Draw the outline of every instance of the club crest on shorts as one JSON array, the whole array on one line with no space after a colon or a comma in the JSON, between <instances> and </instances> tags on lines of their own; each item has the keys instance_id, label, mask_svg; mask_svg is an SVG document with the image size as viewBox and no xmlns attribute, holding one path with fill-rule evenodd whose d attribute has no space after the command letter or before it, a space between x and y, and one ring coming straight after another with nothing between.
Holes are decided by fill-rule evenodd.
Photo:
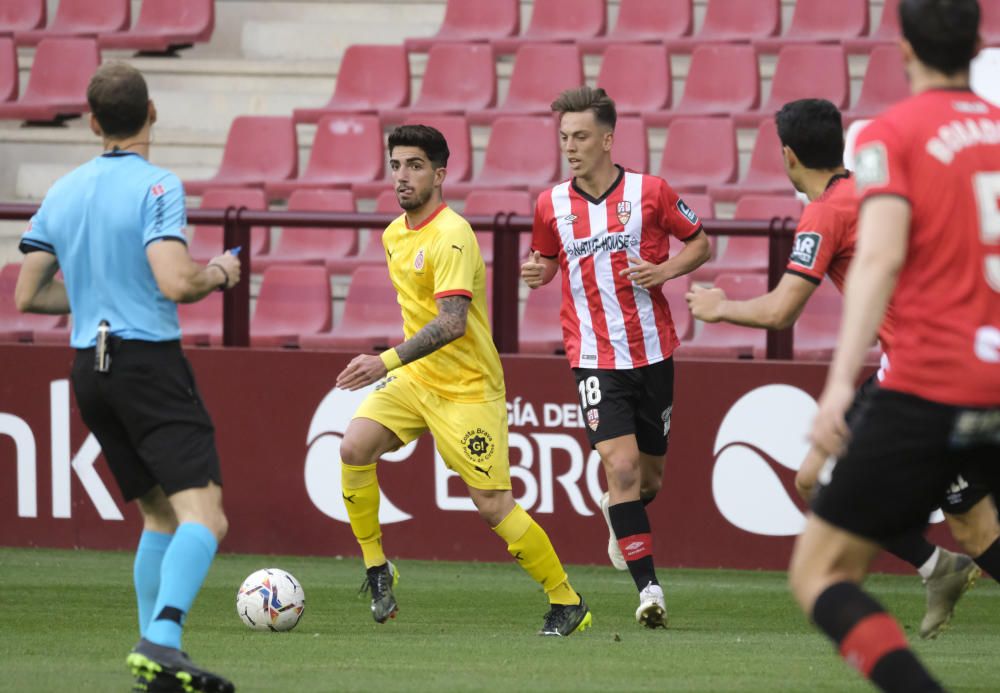
<instances>
[{"instance_id":1,"label":"club crest on shorts","mask_svg":"<svg viewBox=\"0 0 1000 693\"><path fill-rule=\"evenodd\" d=\"M620 223L623 225L627 224L631 216L631 205L630 201L620 201L617 205L617 217Z\"/></svg>"},{"instance_id":2,"label":"club crest on shorts","mask_svg":"<svg viewBox=\"0 0 1000 693\"><path fill-rule=\"evenodd\" d=\"M414 269L418 271L423 270L425 264L424 249L420 248L417 253L414 260Z\"/></svg>"},{"instance_id":3,"label":"club crest on shorts","mask_svg":"<svg viewBox=\"0 0 1000 693\"><path fill-rule=\"evenodd\" d=\"M587 425L591 430L596 432L599 426L599 410L596 408L591 408L586 411L586 415Z\"/></svg>"},{"instance_id":4,"label":"club crest on shorts","mask_svg":"<svg viewBox=\"0 0 1000 693\"><path fill-rule=\"evenodd\" d=\"M463 451L467 459L475 464L479 464L487 461L492 458L495 451L495 444L493 438L490 433L478 427L468 431L462 438L461 443Z\"/></svg>"}]
</instances>

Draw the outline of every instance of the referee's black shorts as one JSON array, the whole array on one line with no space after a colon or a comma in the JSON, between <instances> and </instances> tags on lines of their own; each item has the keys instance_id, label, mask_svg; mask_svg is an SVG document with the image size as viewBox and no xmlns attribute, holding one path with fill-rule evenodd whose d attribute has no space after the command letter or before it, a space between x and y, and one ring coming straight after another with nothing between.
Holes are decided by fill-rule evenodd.
<instances>
[{"instance_id":1,"label":"referee's black shorts","mask_svg":"<svg viewBox=\"0 0 1000 693\"><path fill-rule=\"evenodd\" d=\"M925 528L929 514L941 504L943 494L960 475L975 477L986 490L996 495L1000 488L1000 430L983 430L972 436L962 436L960 422L967 415L991 421L990 410L976 410L941 404L892 390L875 389L850 425L852 437L845 455L834 466L830 482L819 491L812 509L819 517L838 527L880 543L896 537L908 530Z\"/></svg>"},{"instance_id":2,"label":"referee's black shorts","mask_svg":"<svg viewBox=\"0 0 1000 693\"><path fill-rule=\"evenodd\" d=\"M190 365L184 356L179 341L153 342L111 338L111 370L107 373L94 372L94 348L77 350L72 372L74 390L83 420L101 445L104 455L125 499L129 501L144 495L159 484L168 496L186 489L205 487L210 480L221 485L221 475L212 422L198 392Z\"/></svg>"}]
</instances>

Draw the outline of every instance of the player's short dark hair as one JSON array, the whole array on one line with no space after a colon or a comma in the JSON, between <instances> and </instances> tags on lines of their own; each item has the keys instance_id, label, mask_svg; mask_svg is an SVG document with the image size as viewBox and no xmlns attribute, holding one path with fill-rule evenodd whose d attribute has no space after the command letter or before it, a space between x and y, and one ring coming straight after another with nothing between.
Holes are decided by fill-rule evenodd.
<instances>
[{"instance_id":1,"label":"player's short dark hair","mask_svg":"<svg viewBox=\"0 0 1000 693\"><path fill-rule=\"evenodd\" d=\"M899 6L899 16L903 36L911 45L918 59L927 66L948 75L967 70L976 50L980 20L980 8L977 0L902 0Z\"/></svg>"},{"instance_id":2,"label":"player's short dark hair","mask_svg":"<svg viewBox=\"0 0 1000 693\"><path fill-rule=\"evenodd\" d=\"M120 139L134 135L142 129L146 122L149 112L148 105L149 99L147 85L141 73L135 68L123 62L109 62L100 66L91 79L87 91L87 101L105 137L116 139Z\"/></svg>"},{"instance_id":3,"label":"player's short dark hair","mask_svg":"<svg viewBox=\"0 0 1000 693\"><path fill-rule=\"evenodd\" d=\"M784 104L775 117L778 135L782 145L789 147L805 167L813 169L833 169L843 165L844 133L841 113L833 103L824 99L801 99Z\"/></svg>"},{"instance_id":4,"label":"player's short dark hair","mask_svg":"<svg viewBox=\"0 0 1000 693\"><path fill-rule=\"evenodd\" d=\"M390 134L388 140L388 149L390 154L396 146L409 146L419 148L423 151L434 168L446 167L449 159L450 153L446 140L441 132L431 126L419 125L404 125L396 127Z\"/></svg>"},{"instance_id":5,"label":"player's short dark hair","mask_svg":"<svg viewBox=\"0 0 1000 693\"><path fill-rule=\"evenodd\" d=\"M596 121L614 130L617 119L616 107L614 102L604 89L583 86L563 91L551 105L551 110L561 116L566 113L591 111L594 115Z\"/></svg>"}]
</instances>

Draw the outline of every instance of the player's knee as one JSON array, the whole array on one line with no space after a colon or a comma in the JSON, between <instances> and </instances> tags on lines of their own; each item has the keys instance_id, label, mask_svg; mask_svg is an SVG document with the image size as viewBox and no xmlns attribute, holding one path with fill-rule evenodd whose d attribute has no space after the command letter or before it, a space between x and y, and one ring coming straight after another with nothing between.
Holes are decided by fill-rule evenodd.
<instances>
[{"instance_id":1,"label":"player's knee","mask_svg":"<svg viewBox=\"0 0 1000 693\"><path fill-rule=\"evenodd\" d=\"M638 463L636 459L628 455L610 455L604 460L605 470L608 478L609 484L614 484L616 488L623 489L631 488L639 483L639 474Z\"/></svg>"},{"instance_id":2,"label":"player's knee","mask_svg":"<svg viewBox=\"0 0 1000 693\"><path fill-rule=\"evenodd\" d=\"M340 453L341 461L345 464L355 466L362 466L370 464L375 461L373 452L370 446L358 440L355 436L345 435L340 446Z\"/></svg>"}]
</instances>

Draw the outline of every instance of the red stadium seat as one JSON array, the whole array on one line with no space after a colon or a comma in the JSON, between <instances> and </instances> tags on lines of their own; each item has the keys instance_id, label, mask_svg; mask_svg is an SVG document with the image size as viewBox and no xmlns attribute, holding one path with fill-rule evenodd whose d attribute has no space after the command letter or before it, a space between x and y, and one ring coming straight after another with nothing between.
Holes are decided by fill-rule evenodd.
<instances>
[{"instance_id":1,"label":"red stadium seat","mask_svg":"<svg viewBox=\"0 0 1000 693\"><path fill-rule=\"evenodd\" d=\"M708 186L734 182L738 172L738 157L735 128L732 120L728 118L678 118L670 125L658 175L668 181L675 190L686 192L705 192Z\"/></svg>"},{"instance_id":2,"label":"red stadium seat","mask_svg":"<svg viewBox=\"0 0 1000 693\"><path fill-rule=\"evenodd\" d=\"M615 101L618 115L637 114L668 109L671 103L672 80L669 56L666 47L661 44L616 44L608 46L604 53L596 86L604 88Z\"/></svg>"},{"instance_id":3,"label":"red stadium seat","mask_svg":"<svg viewBox=\"0 0 1000 693\"><path fill-rule=\"evenodd\" d=\"M606 29L607 7L607 0L533 0L531 17L528 28L521 35L491 40L499 53L513 53L525 42L575 42L579 40L603 35Z\"/></svg>"},{"instance_id":4,"label":"red stadium seat","mask_svg":"<svg viewBox=\"0 0 1000 693\"><path fill-rule=\"evenodd\" d=\"M387 267L383 266L365 266L355 269L351 279L340 322L328 332L318 334L304 335L300 338L300 346L305 349L339 349L364 352L381 351L400 344L404 338L401 313L396 292L389 278Z\"/></svg>"},{"instance_id":5,"label":"red stadium seat","mask_svg":"<svg viewBox=\"0 0 1000 693\"><path fill-rule=\"evenodd\" d=\"M14 34L18 46L35 46L43 39L82 36L96 37L100 34L125 31L130 25L131 0L59 0L55 15L48 27L18 31Z\"/></svg>"},{"instance_id":6,"label":"red stadium seat","mask_svg":"<svg viewBox=\"0 0 1000 693\"><path fill-rule=\"evenodd\" d=\"M696 213L700 219L704 220L715 219L714 202L709 194L689 193L684 194L682 198L686 205Z\"/></svg>"},{"instance_id":7,"label":"red stadium seat","mask_svg":"<svg viewBox=\"0 0 1000 693\"><path fill-rule=\"evenodd\" d=\"M827 0L796 0L790 27L784 35L776 38L759 39L754 41L754 47L763 52L776 52L786 45L792 43L838 43L844 40L867 35L869 28L869 0L838 0L834 2Z\"/></svg>"},{"instance_id":8,"label":"red stadium seat","mask_svg":"<svg viewBox=\"0 0 1000 693\"><path fill-rule=\"evenodd\" d=\"M366 243L357 255L335 259L328 259L326 265L329 273L339 275L351 275L358 267L373 265L385 267L386 259L381 237L384 227L379 227L368 230ZM398 217L402 212L394 190L389 186L377 196L375 212L379 214L387 214Z\"/></svg>"},{"instance_id":9,"label":"red stadium seat","mask_svg":"<svg viewBox=\"0 0 1000 693\"><path fill-rule=\"evenodd\" d=\"M734 116L739 127L750 127L758 125L762 120L771 118L785 103L802 98L825 98L842 110L848 106L850 94L850 84L846 56L842 47L838 45L793 45L783 47L779 54L768 100L760 110Z\"/></svg>"},{"instance_id":10,"label":"red stadium seat","mask_svg":"<svg viewBox=\"0 0 1000 693\"><path fill-rule=\"evenodd\" d=\"M764 272L768 269L769 255L769 238L763 237L729 236L724 251L713 260L696 269L693 274L695 279L701 280L711 279L724 273L741 273ZM796 197L790 197L759 195L746 195L737 201L734 218L738 220L769 220L775 217L798 219L802 211L802 204Z\"/></svg>"},{"instance_id":11,"label":"red stadium seat","mask_svg":"<svg viewBox=\"0 0 1000 693\"><path fill-rule=\"evenodd\" d=\"M895 45L874 46L870 54L858 101L852 109L843 115L848 122L858 119L874 117L895 103L908 97L910 93L909 85L899 47Z\"/></svg>"},{"instance_id":12,"label":"red stadium seat","mask_svg":"<svg viewBox=\"0 0 1000 693\"><path fill-rule=\"evenodd\" d=\"M753 358L755 353L761 353L766 347L766 331L759 329L718 322L720 323L702 323L701 328L693 338L682 345L682 349L679 353L686 357L699 358ZM745 275L729 275L717 276L715 287L723 289L729 299L746 300L767 293L767 277L761 274Z\"/></svg>"},{"instance_id":13,"label":"red stadium seat","mask_svg":"<svg viewBox=\"0 0 1000 693\"><path fill-rule=\"evenodd\" d=\"M463 216L488 216L492 217L499 213L512 213L516 215L529 216L533 213L533 199L527 191L519 190L478 190L468 193L463 210ZM489 231L476 231L481 253L485 263L490 264L493 259L493 233ZM531 242L531 232L520 233L519 244L519 253L522 257L526 254Z\"/></svg>"},{"instance_id":14,"label":"red stadium seat","mask_svg":"<svg viewBox=\"0 0 1000 693\"><path fill-rule=\"evenodd\" d=\"M760 122L746 177L736 185L710 187L710 192L715 200L731 201L742 195L751 194L782 194L793 195L795 191L787 176L782 153L782 145L777 133L776 125L773 119L769 118Z\"/></svg>"},{"instance_id":15,"label":"red stadium seat","mask_svg":"<svg viewBox=\"0 0 1000 693\"><path fill-rule=\"evenodd\" d=\"M277 264L324 265L327 259L336 259L355 256L358 248L358 232L355 228L301 227L284 227L276 244L268 254L254 260L253 269L257 272ZM355 196L348 190L301 189L293 192L288 199L288 211L303 212L356 212Z\"/></svg>"},{"instance_id":16,"label":"red stadium seat","mask_svg":"<svg viewBox=\"0 0 1000 693\"><path fill-rule=\"evenodd\" d=\"M614 27L606 36L581 39L577 42L584 54L604 51L609 45L619 43L661 43L665 40L686 36L691 33L693 25L692 0L620 0L617 20Z\"/></svg>"},{"instance_id":17,"label":"red stadium seat","mask_svg":"<svg viewBox=\"0 0 1000 693\"><path fill-rule=\"evenodd\" d=\"M394 123L422 114L460 114L496 107L497 81L493 49L487 44L444 43L433 46L429 52L419 95L410 108L381 111L382 121Z\"/></svg>"},{"instance_id":18,"label":"red stadium seat","mask_svg":"<svg viewBox=\"0 0 1000 693\"><path fill-rule=\"evenodd\" d=\"M519 351L523 353L546 354L565 353L560 317L560 311L562 299L562 276L558 274L547 284L528 292L518 330L519 342Z\"/></svg>"},{"instance_id":19,"label":"red stadium seat","mask_svg":"<svg viewBox=\"0 0 1000 693\"><path fill-rule=\"evenodd\" d=\"M988 0L979 2L981 11L980 32L980 36L984 46L1000 46L1000 4L992 0Z\"/></svg>"},{"instance_id":20,"label":"red stadium seat","mask_svg":"<svg viewBox=\"0 0 1000 693\"><path fill-rule=\"evenodd\" d=\"M681 340L687 339L692 331L694 321L686 302L685 296L691 285L690 275L683 275L665 283L663 287L663 293L669 305L672 319L677 337Z\"/></svg>"},{"instance_id":21,"label":"red stadium seat","mask_svg":"<svg viewBox=\"0 0 1000 693\"><path fill-rule=\"evenodd\" d=\"M222 344L223 322L223 294L219 292L212 292L201 300L193 303L184 303L178 304L178 316L181 328L183 344L202 346Z\"/></svg>"},{"instance_id":22,"label":"red stadium seat","mask_svg":"<svg viewBox=\"0 0 1000 693\"><path fill-rule=\"evenodd\" d=\"M0 36L0 102L12 102L17 99L19 92L19 82L18 59L15 45L13 39L8 36Z\"/></svg>"},{"instance_id":23,"label":"red stadium seat","mask_svg":"<svg viewBox=\"0 0 1000 693\"><path fill-rule=\"evenodd\" d=\"M468 112L467 116L471 124L481 124L493 122L498 116L511 115L547 115L551 113L550 107L553 100L561 91L584 84L584 77L580 53L575 45L551 44L526 44L517 49L506 99L500 107Z\"/></svg>"},{"instance_id":24,"label":"red stadium seat","mask_svg":"<svg viewBox=\"0 0 1000 693\"><path fill-rule=\"evenodd\" d=\"M264 273L255 309L250 326L250 342L253 347L297 347L301 335L328 332L332 321L332 306L329 276L325 267L303 266L278 266L269 267Z\"/></svg>"},{"instance_id":25,"label":"red stadium seat","mask_svg":"<svg viewBox=\"0 0 1000 693\"><path fill-rule=\"evenodd\" d=\"M32 331L32 343L59 346L69 346L72 331L71 320L67 320L64 324L51 328L40 328Z\"/></svg>"},{"instance_id":26,"label":"red stadium seat","mask_svg":"<svg viewBox=\"0 0 1000 693\"><path fill-rule=\"evenodd\" d=\"M712 42L743 42L779 35L781 26L781 0L708 0L703 24L701 29L695 36L668 40L668 44L671 50L691 50L701 44Z\"/></svg>"},{"instance_id":27,"label":"red stadium seat","mask_svg":"<svg viewBox=\"0 0 1000 693\"><path fill-rule=\"evenodd\" d=\"M172 53L179 49L189 47L196 43L204 43L210 40L215 28L215 0L143 0L136 23L127 31L99 35L100 47L107 49L129 49L152 53Z\"/></svg>"},{"instance_id":28,"label":"red stadium seat","mask_svg":"<svg viewBox=\"0 0 1000 693\"><path fill-rule=\"evenodd\" d=\"M793 355L796 360L829 361L836 346L842 314L843 297L830 280L825 278L813 293L794 326Z\"/></svg>"},{"instance_id":29,"label":"red stadium seat","mask_svg":"<svg viewBox=\"0 0 1000 693\"><path fill-rule=\"evenodd\" d=\"M17 119L32 122L49 122L77 116L89 109L86 98L86 90L91 77L100 64L100 56L96 40L88 38L53 38L44 40L37 46L27 85L18 101L0 104L0 119Z\"/></svg>"},{"instance_id":30,"label":"red stadium seat","mask_svg":"<svg viewBox=\"0 0 1000 693\"><path fill-rule=\"evenodd\" d=\"M870 36L845 39L842 44L848 52L857 53L866 52L877 46L889 44L896 45L901 35L899 20L899 8L900 0L883 0L881 16L878 27Z\"/></svg>"},{"instance_id":31,"label":"red stadium seat","mask_svg":"<svg viewBox=\"0 0 1000 693\"><path fill-rule=\"evenodd\" d=\"M447 194L451 197L465 197L471 190L497 188L529 189L553 184L559 176L560 166L557 127L552 117L504 116L497 119L493 124L485 152L482 170L471 182L449 185Z\"/></svg>"},{"instance_id":32,"label":"red stadium seat","mask_svg":"<svg viewBox=\"0 0 1000 693\"><path fill-rule=\"evenodd\" d=\"M21 31L29 31L45 27L47 16L47 0L4 0L0 5L0 34L9 34Z\"/></svg>"},{"instance_id":33,"label":"red stadium seat","mask_svg":"<svg viewBox=\"0 0 1000 693\"><path fill-rule=\"evenodd\" d=\"M649 173L649 153L647 133L645 125L639 117L619 117L617 123L614 135L614 155L615 163L622 165L626 169L642 173Z\"/></svg>"},{"instance_id":34,"label":"red stadium seat","mask_svg":"<svg viewBox=\"0 0 1000 693\"><path fill-rule=\"evenodd\" d=\"M204 191L201 201L200 209L223 210L231 206L239 208L245 206L248 210L261 211L268 209L266 196L263 190L252 188L211 188ZM195 226L193 238L189 242L189 253L196 261L205 262L223 252L224 232L222 226ZM255 257L266 252L270 245L270 230L265 227L253 227L251 231L251 255Z\"/></svg>"},{"instance_id":35,"label":"red stadium seat","mask_svg":"<svg viewBox=\"0 0 1000 693\"><path fill-rule=\"evenodd\" d=\"M444 42L458 42L481 41L513 36L520 31L520 0L448 0L442 25L436 34L430 37L409 38L405 42L406 49L415 52L427 52L433 45Z\"/></svg>"},{"instance_id":36,"label":"red stadium seat","mask_svg":"<svg viewBox=\"0 0 1000 693\"><path fill-rule=\"evenodd\" d=\"M672 110L646 113L642 116L649 126L666 126L676 116L711 116L741 113L758 107L760 102L760 77L756 53L750 45L698 45L692 55L683 93L679 102Z\"/></svg>"},{"instance_id":37,"label":"red stadium seat","mask_svg":"<svg viewBox=\"0 0 1000 693\"><path fill-rule=\"evenodd\" d=\"M381 182L384 177L386 162L381 126L377 116L341 114L324 116L317 126L307 166L301 177L274 177L266 180L265 187L271 199L285 198L295 190L308 188L345 187L353 183ZM293 135L294 126L290 125Z\"/></svg>"},{"instance_id":38,"label":"red stadium seat","mask_svg":"<svg viewBox=\"0 0 1000 693\"><path fill-rule=\"evenodd\" d=\"M192 195L200 195L210 187L258 187L263 188L265 184L294 179L298 172L298 145L295 126L290 118L283 116L238 116L233 120L228 133L220 167L216 175L209 179L184 182L185 190Z\"/></svg>"},{"instance_id":39,"label":"red stadium seat","mask_svg":"<svg viewBox=\"0 0 1000 693\"><path fill-rule=\"evenodd\" d=\"M33 334L35 330L53 329L65 324L66 317L62 315L51 315L28 313L22 313L16 309L14 299L15 287L21 267L20 263L9 263L0 270L0 332L2 341L30 342L33 338Z\"/></svg>"},{"instance_id":40,"label":"red stadium seat","mask_svg":"<svg viewBox=\"0 0 1000 693\"><path fill-rule=\"evenodd\" d=\"M296 123L316 123L325 115L344 112L357 113L401 108L409 104L410 96L410 72L407 54L402 46L386 45L352 45L347 48L342 57L333 96L325 106L319 108L295 109L292 115Z\"/></svg>"}]
</instances>

